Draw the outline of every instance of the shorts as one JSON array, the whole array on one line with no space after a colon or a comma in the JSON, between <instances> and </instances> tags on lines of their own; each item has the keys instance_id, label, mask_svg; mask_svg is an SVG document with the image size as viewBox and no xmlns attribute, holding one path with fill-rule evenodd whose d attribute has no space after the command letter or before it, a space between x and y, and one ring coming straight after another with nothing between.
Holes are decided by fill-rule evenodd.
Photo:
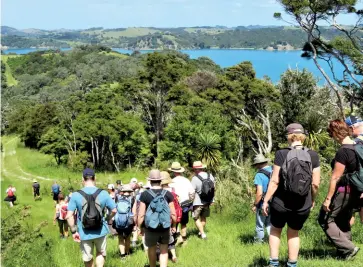
<instances>
[{"instance_id":1,"label":"shorts","mask_svg":"<svg viewBox=\"0 0 363 267\"><path fill-rule=\"evenodd\" d=\"M39 196L40 196L40 192L39 188L35 189L34 190L34 197Z\"/></svg>"},{"instance_id":2,"label":"shorts","mask_svg":"<svg viewBox=\"0 0 363 267\"><path fill-rule=\"evenodd\" d=\"M84 262L88 262L92 260L93 256L93 250L95 246L96 248L96 252L102 254L105 258L106 254L106 246L107 248L106 236L104 236L102 237L90 240L81 240L80 245L81 250L82 254L82 258Z\"/></svg>"},{"instance_id":3,"label":"shorts","mask_svg":"<svg viewBox=\"0 0 363 267\"><path fill-rule=\"evenodd\" d=\"M170 240L170 229L166 229L161 231L151 231L146 228L145 229L145 245L148 247L153 247L157 245L157 243L162 244L168 245Z\"/></svg>"},{"instance_id":4,"label":"shorts","mask_svg":"<svg viewBox=\"0 0 363 267\"><path fill-rule=\"evenodd\" d=\"M193 207L193 211L192 216L194 220L198 220L201 217L206 218L210 216L210 209L209 205L203 205L199 206L195 206Z\"/></svg>"},{"instance_id":5,"label":"shorts","mask_svg":"<svg viewBox=\"0 0 363 267\"><path fill-rule=\"evenodd\" d=\"M189 221L189 210L185 212L182 212L182 216L181 219L180 224L185 225L187 225Z\"/></svg>"},{"instance_id":6,"label":"shorts","mask_svg":"<svg viewBox=\"0 0 363 267\"><path fill-rule=\"evenodd\" d=\"M53 199L54 201L58 201L58 197L59 193L53 193Z\"/></svg>"},{"instance_id":7,"label":"shorts","mask_svg":"<svg viewBox=\"0 0 363 267\"><path fill-rule=\"evenodd\" d=\"M133 230L134 227L132 225L131 227L124 229L119 229L115 228L116 231L118 235L123 237L126 238L130 236L132 234Z\"/></svg>"},{"instance_id":8,"label":"shorts","mask_svg":"<svg viewBox=\"0 0 363 267\"><path fill-rule=\"evenodd\" d=\"M276 228L282 228L287 224L289 228L293 229L294 230L300 230L302 229L305 222L308 218L310 213L310 209L309 209L302 211L295 211L287 210L283 208L276 205L274 206L270 206L271 224L273 226Z\"/></svg>"}]
</instances>

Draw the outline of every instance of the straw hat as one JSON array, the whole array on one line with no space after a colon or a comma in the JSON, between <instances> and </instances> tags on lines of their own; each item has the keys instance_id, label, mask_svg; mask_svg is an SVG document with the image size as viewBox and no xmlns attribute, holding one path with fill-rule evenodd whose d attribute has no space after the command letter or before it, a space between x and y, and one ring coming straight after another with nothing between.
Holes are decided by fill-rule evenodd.
<instances>
[{"instance_id":1,"label":"straw hat","mask_svg":"<svg viewBox=\"0 0 363 267\"><path fill-rule=\"evenodd\" d=\"M270 160L267 158L265 158L265 156L261 154L257 154L254 158L252 165L254 165L262 163L266 163Z\"/></svg>"},{"instance_id":2,"label":"straw hat","mask_svg":"<svg viewBox=\"0 0 363 267\"><path fill-rule=\"evenodd\" d=\"M131 183L137 183L138 182L137 178L132 178L130 182Z\"/></svg>"},{"instance_id":3,"label":"straw hat","mask_svg":"<svg viewBox=\"0 0 363 267\"><path fill-rule=\"evenodd\" d=\"M131 185L127 184L125 186L124 184L121 190L121 192L133 192L134 191L131 187Z\"/></svg>"},{"instance_id":4,"label":"straw hat","mask_svg":"<svg viewBox=\"0 0 363 267\"><path fill-rule=\"evenodd\" d=\"M169 167L168 170L176 173L183 173L185 171L185 167L184 169L179 162L173 162L170 169Z\"/></svg>"},{"instance_id":5,"label":"straw hat","mask_svg":"<svg viewBox=\"0 0 363 267\"><path fill-rule=\"evenodd\" d=\"M162 171L161 174L162 180L161 185L167 185L174 182L172 180L169 173L165 171Z\"/></svg>"},{"instance_id":6,"label":"straw hat","mask_svg":"<svg viewBox=\"0 0 363 267\"><path fill-rule=\"evenodd\" d=\"M153 170L151 170L149 174L149 177L147 179L150 181L161 181L162 179L161 175L159 170L155 169Z\"/></svg>"},{"instance_id":7,"label":"straw hat","mask_svg":"<svg viewBox=\"0 0 363 267\"><path fill-rule=\"evenodd\" d=\"M195 161L193 164L193 169L205 169L206 168L206 164L205 166L201 161Z\"/></svg>"},{"instance_id":8,"label":"straw hat","mask_svg":"<svg viewBox=\"0 0 363 267\"><path fill-rule=\"evenodd\" d=\"M36 181L34 178L33 183L37 183L37 179Z\"/></svg>"}]
</instances>

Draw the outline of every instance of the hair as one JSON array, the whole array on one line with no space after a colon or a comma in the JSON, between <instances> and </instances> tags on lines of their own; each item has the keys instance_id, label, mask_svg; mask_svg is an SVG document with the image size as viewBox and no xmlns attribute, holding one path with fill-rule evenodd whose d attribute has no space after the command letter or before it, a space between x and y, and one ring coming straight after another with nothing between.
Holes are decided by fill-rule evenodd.
<instances>
[{"instance_id":1,"label":"hair","mask_svg":"<svg viewBox=\"0 0 363 267\"><path fill-rule=\"evenodd\" d=\"M330 136L336 138L340 140L342 140L347 137L351 136L352 132L352 131L344 121L339 119L337 119L329 122L329 125L327 130Z\"/></svg>"},{"instance_id":2,"label":"hair","mask_svg":"<svg viewBox=\"0 0 363 267\"><path fill-rule=\"evenodd\" d=\"M268 162L262 162L264 163L259 163L254 165L255 167L260 169L261 168L262 168L268 165Z\"/></svg>"},{"instance_id":3,"label":"hair","mask_svg":"<svg viewBox=\"0 0 363 267\"><path fill-rule=\"evenodd\" d=\"M92 180L93 182L95 180L95 176L83 176L84 181Z\"/></svg>"},{"instance_id":4,"label":"hair","mask_svg":"<svg viewBox=\"0 0 363 267\"><path fill-rule=\"evenodd\" d=\"M58 196L58 200L61 201L65 199L62 193L61 192Z\"/></svg>"},{"instance_id":5,"label":"hair","mask_svg":"<svg viewBox=\"0 0 363 267\"><path fill-rule=\"evenodd\" d=\"M156 186L154 185L159 186L160 186L161 182L161 180L157 180L153 181L150 181L150 185L152 186Z\"/></svg>"},{"instance_id":6,"label":"hair","mask_svg":"<svg viewBox=\"0 0 363 267\"><path fill-rule=\"evenodd\" d=\"M306 137L306 135L301 133L294 133L292 134L288 134L287 138L289 142L293 142L300 141L303 143L305 141Z\"/></svg>"}]
</instances>

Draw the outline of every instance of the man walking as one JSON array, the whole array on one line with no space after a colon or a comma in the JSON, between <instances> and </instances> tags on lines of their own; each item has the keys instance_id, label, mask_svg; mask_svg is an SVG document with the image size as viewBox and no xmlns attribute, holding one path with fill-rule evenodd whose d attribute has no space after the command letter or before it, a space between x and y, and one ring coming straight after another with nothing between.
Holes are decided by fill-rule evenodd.
<instances>
[{"instance_id":1,"label":"man walking","mask_svg":"<svg viewBox=\"0 0 363 267\"><path fill-rule=\"evenodd\" d=\"M33 190L34 200L36 200L40 198L40 184L36 181L38 180L33 180L33 182L32 186Z\"/></svg>"},{"instance_id":2,"label":"man walking","mask_svg":"<svg viewBox=\"0 0 363 267\"><path fill-rule=\"evenodd\" d=\"M195 174L192 179L191 183L196 193L193 203L193 218L198 229L200 237L205 240L207 239L205 232L205 228L207 219L210 215L210 206L214 199L215 184L215 180L213 176L205 171L206 166L200 161L193 162L193 169Z\"/></svg>"},{"instance_id":3,"label":"man walking","mask_svg":"<svg viewBox=\"0 0 363 267\"><path fill-rule=\"evenodd\" d=\"M93 254L93 249L96 248L96 266L101 267L105 265L106 251L106 237L109 232L107 222L110 222L116 211L116 204L105 190L99 189L95 186L95 174L92 169L86 168L83 172L83 181L84 187L80 190L72 194L72 198L68 206L67 220L75 242L80 242L80 246L84 263L86 267L94 267ZM107 208L110 211L107 220L104 219L103 209ZM75 210L78 210L77 227L75 224L73 215Z\"/></svg>"},{"instance_id":4,"label":"man walking","mask_svg":"<svg viewBox=\"0 0 363 267\"><path fill-rule=\"evenodd\" d=\"M354 140L356 143L361 142L363 143L363 121L361 118L354 116L348 116L345 121L348 126L352 129L353 137L355 138Z\"/></svg>"},{"instance_id":5,"label":"man walking","mask_svg":"<svg viewBox=\"0 0 363 267\"><path fill-rule=\"evenodd\" d=\"M256 188L256 194L254 204L252 209L256 214L256 231L255 242L260 243L264 242L265 230L266 229L268 236L270 232L270 215L264 216L262 212L262 208L263 198L267 191L268 186L269 182L272 172L272 167L268 165L268 159L264 157L261 153L255 156L252 166L256 168L258 171L254 179L254 184Z\"/></svg>"},{"instance_id":6,"label":"man walking","mask_svg":"<svg viewBox=\"0 0 363 267\"><path fill-rule=\"evenodd\" d=\"M178 243L182 243L186 242L187 234L187 225L189 221L189 212L193 206L193 202L195 195L195 191L189 179L185 178L182 174L183 174L185 170L179 162L173 162L171 166L168 170L173 174L174 178L172 179L173 183L169 185L175 189L175 193L178 197L179 203L182 209L182 217L180 222L181 226L180 235L181 233Z\"/></svg>"},{"instance_id":7,"label":"man walking","mask_svg":"<svg viewBox=\"0 0 363 267\"><path fill-rule=\"evenodd\" d=\"M60 185L57 184L57 181L54 181L54 183L51 188L52 196L53 194L53 199L56 205L57 203L58 205L58 196L61 190Z\"/></svg>"}]
</instances>

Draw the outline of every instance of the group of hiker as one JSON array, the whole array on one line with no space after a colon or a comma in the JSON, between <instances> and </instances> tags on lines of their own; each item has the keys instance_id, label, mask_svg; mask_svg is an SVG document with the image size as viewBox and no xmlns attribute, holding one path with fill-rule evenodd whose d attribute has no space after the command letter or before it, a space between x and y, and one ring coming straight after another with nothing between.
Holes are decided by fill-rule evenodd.
<instances>
[{"instance_id":1,"label":"group of hiker","mask_svg":"<svg viewBox=\"0 0 363 267\"><path fill-rule=\"evenodd\" d=\"M256 214L256 228L255 243L264 242L265 229L269 237L270 257L268 267L280 266L279 259L279 251L281 235L283 228L287 223L288 267L296 267L300 246L299 232L303 227L314 206L320 183L320 165L318 153L303 146L306 136L303 126L295 122L287 126L286 131L288 147L277 151L275 155L273 166L270 166L269 161L264 155L258 155L254 158L253 165L257 170L254 181L256 189L255 200L252 209ZM363 222L363 120L355 116L348 116L345 121L337 120L330 121L327 131L330 137L340 145L331 165L332 173L326 198L322 204L318 218L318 222L326 235L336 248L338 259L351 260L359 252L359 248L352 243L351 227L354 222L354 213L359 211Z\"/></svg>"}]
</instances>

